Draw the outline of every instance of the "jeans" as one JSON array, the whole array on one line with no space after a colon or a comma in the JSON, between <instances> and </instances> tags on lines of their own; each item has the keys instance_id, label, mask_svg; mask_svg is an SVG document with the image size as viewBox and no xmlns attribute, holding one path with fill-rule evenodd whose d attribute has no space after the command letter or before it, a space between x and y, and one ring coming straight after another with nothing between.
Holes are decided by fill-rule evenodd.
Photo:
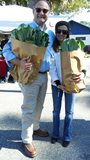
<instances>
[{"instance_id":1,"label":"jeans","mask_svg":"<svg viewBox=\"0 0 90 160\"><path fill-rule=\"evenodd\" d=\"M58 90L58 88L56 86L52 85L52 90L53 104L54 108L53 109L53 126L52 137L55 138L59 138L60 136L59 130L60 126L60 116L61 106L63 94L64 94L65 98L65 114L64 125L63 136L63 140L66 141L71 141L72 137L72 126L73 112L75 100L75 96L76 97L74 93L66 93L61 90Z\"/></svg>"}]
</instances>

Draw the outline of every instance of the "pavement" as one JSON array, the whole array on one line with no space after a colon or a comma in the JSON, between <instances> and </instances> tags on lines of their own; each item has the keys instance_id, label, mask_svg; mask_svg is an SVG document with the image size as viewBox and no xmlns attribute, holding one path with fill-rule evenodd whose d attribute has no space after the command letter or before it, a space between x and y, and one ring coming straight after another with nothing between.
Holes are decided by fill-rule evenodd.
<instances>
[{"instance_id":1,"label":"pavement","mask_svg":"<svg viewBox=\"0 0 90 160\"><path fill-rule=\"evenodd\" d=\"M42 138L40 137L34 136L34 144L37 150L37 157L36 157L32 159L35 160L90 160L90 70L90 57L86 58L85 58L87 66L87 76L85 82L86 80L86 89L77 95L77 97L74 111L73 130L73 137L72 141L68 147L66 148L62 147L61 142L63 130L64 109L64 99L62 103L61 118L61 125L60 129L61 137L60 141L55 144L51 144L50 141L50 136L46 138ZM33 158L31 158L27 157L24 153L22 146L21 135L21 108L23 97L17 82L13 83L9 83L5 82L7 83L0 83L0 160L28 160ZM52 112L53 108L51 91L50 78L49 76L48 87L47 92L45 100L44 107L41 118L41 124L40 122L41 127L47 129L51 136L52 128Z\"/></svg>"}]
</instances>

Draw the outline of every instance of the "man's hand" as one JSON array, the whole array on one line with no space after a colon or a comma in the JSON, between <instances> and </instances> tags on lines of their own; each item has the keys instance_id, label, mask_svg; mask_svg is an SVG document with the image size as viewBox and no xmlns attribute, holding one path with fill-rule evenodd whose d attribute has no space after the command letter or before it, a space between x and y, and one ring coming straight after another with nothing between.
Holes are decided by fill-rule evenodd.
<instances>
[{"instance_id":1,"label":"man's hand","mask_svg":"<svg viewBox=\"0 0 90 160\"><path fill-rule=\"evenodd\" d=\"M26 71L28 72L31 71L32 67L32 63L30 61L30 57L26 57L28 58L22 58L24 59L20 60L20 67Z\"/></svg>"}]
</instances>

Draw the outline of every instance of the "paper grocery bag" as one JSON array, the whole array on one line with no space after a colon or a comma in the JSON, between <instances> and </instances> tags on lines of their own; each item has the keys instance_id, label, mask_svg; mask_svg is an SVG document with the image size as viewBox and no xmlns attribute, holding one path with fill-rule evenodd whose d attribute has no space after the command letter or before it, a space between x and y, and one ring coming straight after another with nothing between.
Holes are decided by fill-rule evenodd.
<instances>
[{"instance_id":1,"label":"paper grocery bag","mask_svg":"<svg viewBox=\"0 0 90 160\"><path fill-rule=\"evenodd\" d=\"M18 40L14 39L13 38L11 43L12 49L12 51L17 57L21 59L27 57L31 58L30 59L30 63L31 61L33 65L32 68L32 70L28 72L26 72L20 67L14 66L11 70L10 72L11 74L14 78L14 79L20 83L25 84L30 83L34 82L33 81L36 77L39 71L40 66L42 62L45 52L46 48L44 47L39 47L34 44L33 44L30 42L22 42Z\"/></svg>"},{"instance_id":2,"label":"paper grocery bag","mask_svg":"<svg viewBox=\"0 0 90 160\"><path fill-rule=\"evenodd\" d=\"M75 82L73 80L72 74L76 74L79 75L83 68L84 58L84 52L79 49L71 52L61 52L61 61L62 77L62 81L65 86L65 87L67 91L67 92L72 93L78 93L84 89L85 89L85 85L83 80L82 80L78 83L75 84Z\"/></svg>"}]
</instances>

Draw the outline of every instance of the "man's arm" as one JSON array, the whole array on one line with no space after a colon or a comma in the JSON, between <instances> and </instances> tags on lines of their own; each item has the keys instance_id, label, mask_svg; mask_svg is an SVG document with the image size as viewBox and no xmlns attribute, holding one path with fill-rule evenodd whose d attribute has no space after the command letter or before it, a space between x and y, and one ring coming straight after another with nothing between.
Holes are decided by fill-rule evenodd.
<instances>
[{"instance_id":1,"label":"man's arm","mask_svg":"<svg viewBox=\"0 0 90 160\"><path fill-rule=\"evenodd\" d=\"M30 61L30 57L25 57L27 58L20 59L17 57L16 56L12 51L11 48L11 40L9 40L5 45L3 49L3 56L4 56L7 63L10 68L14 67L12 66L14 65L19 66L26 71L30 71L32 68L32 63Z\"/></svg>"},{"instance_id":2,"label":"man's arm","mask_svg":"<svg viewBox=\"0 0 90 160\"><path fill-rule=\"evenodd\" d=\"M16 63L17 59L16 55L12 52L11 47L11 39L4 45L3 50L3 52L2 52L5 59L7 63L10 68L13 66L15 60ZM18 63L18 62L17 61L17 63Z\"/></svg>"}]
</instances>

